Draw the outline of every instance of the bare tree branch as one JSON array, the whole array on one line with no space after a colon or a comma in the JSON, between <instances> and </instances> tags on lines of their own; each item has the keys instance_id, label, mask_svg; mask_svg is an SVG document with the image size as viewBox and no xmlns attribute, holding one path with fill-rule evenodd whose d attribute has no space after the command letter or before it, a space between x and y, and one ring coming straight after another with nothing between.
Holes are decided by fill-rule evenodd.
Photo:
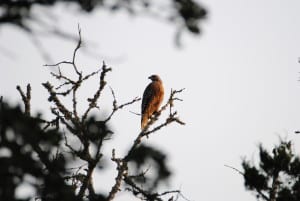
<instances>
[{"instance_id":1,"label":"bare tree branch","mask_svg":"<svg viewBox=\"0 0 300 201\"><path fill-rule=\"evenodd\" d=\"M116 179L115 177L116 182L115 183L111 189L111 190L106 200L109 201L113 200L117 193L120 189L121 183L125 176L127 175L128 171L127 162L119 158L116 158L115 155L115 151L113 148L112 152L112 156L111 160L117 163L117 169L118 173Z\"/></svg>"},{"instance_id":2,"label":"bare tree branch","mask_svg":"<svg viewBox=\"0 0 300 201\"><path fill-rule=\"evenodd\" d=\"M63 149L62 153L69 154L76 160L80 160L80 163L84 163L85 168L76 168L72 174L72 169L68 169L68 174L64 175L64 179L71 180L77 200L81 200L85 198L93 199L97 197L93 184L93 174L95 169L100 162L103 155L102 150L103 142L108 139L113 132L108 129L107 124L112 118L116 112L124 108L141 100L138 96L129 101L119 105L114 90L110 87L111 94L113 99L111 112L101 121L94 120L94 117L90 117L90 113L92 109L96 108L100 109L98 105L107 84L106 79L107 73L113 70L103 62L101 69L87 74L79 70L80 68L76 64L76 56L82 44L80 27L78 27L79 40L73 52L72 61L64 61L50 65L46 64L45 66L54 66L58 68L58 73L51 72L52 78L60 82L59 84L53 84L48 81L42 84L49 94L48 100L52 103L51 111L55 118L49 121L41 119L38 121L45 124L43 131L53 126L57 129L67 129L62 134L64 143L61 144ZM106 200L113 200L120 190L123 184L129 185L135 194L144 197L141 199L161 201L163 196L171 194L179 194L180 190L167 191L160 193L148 191L137 185L132 176L128 176L128 165L131 155L138 147L144 138L174 122L184 126L185 123L179 119L177 111L173 111L175 101L183 101L176 96L185 89L180 90L172 90L166 104L155 114L151 118L145 129L139 132L125 156L117 158L115 154L115 149L112 150L112 155L111 160L116 164L117 174L113 185L107 195ZM86 82L89 79L95 75L99 76L98 85L91 97L87 99L88 105L86 109L81 114L78 109L78 91ZM22 98L25 105L25 112L30 114L30 85L28 85L26 96L19 86L17 88ZM75 78L71 78L63 73L61 66L71 65ZM169 113L164 122L149 129L151 125L155 123L163 112ZM45 164L46 161L38 144L35 149ZM67 104L63 101L62 96L73 98L71 104ZM69 140L75 137L77 142L76 148ZM173 199L173 195L169 200Z\"/></svg>"},{"instance_id":3,"label":"bare tree branch","mask_svg":"<svg viewBox=\"0 0 300 201\"><path fill-rule=\"evenodd\" d=\"M26 96L25 94L22 90L20 86L18 85L16 86L18 87L16 87L20 94L22 98L23 104L24 102L25 110L25 114L29 116L30 116L30 108L31 92L31 87L29 83L27 86L26 92Z\"/></svg>"},{"instance_id":4,"label":"bare tree branch","mask_svg":"<svg viewBox=\"0 0 300 201\"><path fill-rule=\"evenodd\" d=\"M93 108L97 108L98 107L96 102L97 102L100 97L101 93L103 90L106 84L105 77L108 72L112 70L111 68L107 68L107 67L104 61L103 63L102 68L102 70L100 75L100 79L98 88L93 97L94 98L88 98L89 106L83 115L82 118L83 121L86 120L87 117L89 113Z\"/></svg>"},{"instance_id":5,"label":"bare tree branch","mask_svg":"<svg viewBox=\"0 0 300 201\"><path fill-rule=\"evenodd\" d=\"M113 95L113 107L112 111L108 117L104 120L104 122L108 122L112 117L115 113L117 111L120 109L121 109L126 106L130 105L136 102L141 100L141 98L137 97L135 97L132 101L122 104L118 106L117 103L117 102L113 89L110 87L112 95Z\"/></svg>"}]
</instances>

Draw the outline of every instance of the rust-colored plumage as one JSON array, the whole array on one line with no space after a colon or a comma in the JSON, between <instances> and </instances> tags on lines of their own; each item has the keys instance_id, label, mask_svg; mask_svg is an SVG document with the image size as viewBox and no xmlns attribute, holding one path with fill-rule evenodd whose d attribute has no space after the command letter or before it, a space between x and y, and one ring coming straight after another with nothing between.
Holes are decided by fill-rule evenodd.
<instances>
[{"instance_id":1,"label":"rust-colored plumage","mask_svg":"<svg viewBox=\"0 0 300 201\"><path fill-rule=\"evenodd\" d=\"M157 75L152 75L148 78L152 80L152 81L146 88L143 94L143 96L141 108L141 129L143 130L146 126L148 122L148 121L153 114L153 113L157 112L163 100L164 92L164 90L162 82L159 76Z\"/></svg>"}]
</instances>

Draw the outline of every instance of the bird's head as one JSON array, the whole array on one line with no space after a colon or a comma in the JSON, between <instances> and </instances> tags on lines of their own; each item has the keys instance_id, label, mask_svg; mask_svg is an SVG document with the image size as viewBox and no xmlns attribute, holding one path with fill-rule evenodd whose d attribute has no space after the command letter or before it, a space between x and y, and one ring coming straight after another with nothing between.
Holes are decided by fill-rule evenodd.
<instances>
[{"instance_id":1,"label":"bird's head","mask_svg":"<svg viewBox=\"0 0 300 201\"><path fill-rule=\"evenodd\" d=\"M155 81L161 81L160 77L157 75L152 75L148 77L150 80Z\"/></svg>"}]
</instances>

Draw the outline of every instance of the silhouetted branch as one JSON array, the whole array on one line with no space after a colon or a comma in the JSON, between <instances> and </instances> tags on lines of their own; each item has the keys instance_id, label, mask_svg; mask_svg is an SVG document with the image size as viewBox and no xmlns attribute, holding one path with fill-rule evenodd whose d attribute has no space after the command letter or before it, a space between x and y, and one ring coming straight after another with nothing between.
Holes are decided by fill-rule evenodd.
<instances>
[{"instance_id":1,"label":"silhouetted branch","mask_svg":"<svg viewBox=\"0 0 300 201\"><path fill-rule=\"evenodd\" d=\"M46 88L50 95L49 101L54 103L55 107L51 111L67 129L71 133L79 139L81 146L77 151L68 141L66 134L64 132L64 144L74 156L79 158L82 160L87 162L87 167L84 174L80 173L80 186L77 197L80 201L85 195L87 189L89 192L89 197L94 197L95 195L94 189L92 183L92 175L95 168L102 156L101 149L103 142L111 131L105 129L107 123L116 111L134 103L140 100L140 98L136 98L129 102L117 106L117 101L114 93L112 89L111 90L113 97L113 106L112 111L108 117L103 121L95 121L88 118L89 112L94 108L99 108L97 104L106 85L106 81L105 79L106 75L111 69L106 66L105 62L103 62L102 68L89 74L85 75L80 71L75 63L77 52L81 45L81 39L80 28L79 31L79 41L73 53L73 57L71 62L67 61L59 62L52 65L44 65L47 66L54 66L58 67L58 73L50 73L55 79L64 82L56 87L55 87L49 82L42 84ZM92 98L88 98L89 105L82 115L79 115L77 111L77 90L81 87L83 83L91 77L98 74L99 74L99 84ZM117 163L117 167L120 171L117 177L116 182L108 196L108 200L112 199L118 191L120 187L123 176L126 172L127 168L127 162L121 163L121 160L116 159L113 155L112 160ZM77 79L71 79L63 74L59 65L72 65L73 69L77 76ZM68 109L61 101L59 95L68 96L68 95L72 96L72 110ZM91 155L90 146L92 144L96 145L96 149L95 154ZM67 90L60 92L56 92L65 86L69 88ZM99 127L98 133L92 133ZM93 123L91 130L89 124ZM100 128L103 124L105 128ZM76 173L73 178L77 178Z\"/></svg>"},{"instance_id":2,"label":"silhouetted branch","mask_svg":"<svg viewBox=\"0 0 300 201\"><path fill-rule=\"evenodd\" d=\"M105 119L105 122L108 122L112 117L115 113L117 111L120 109L121 109L126 106L130 105L136 102L141 100L141 98L137 97L135 97L132 101L122 104L118 106L117 103L117 102L113 89L110 87L112 95L114 100L113 101L113 107L112 111L109 116Z\"/></svg>"},{"instance_id":3,"label":"silhouetted branch","mask_svg":"<svg viewBox=\"0 0 300 201\"><path fill-rule=\"evenodd\" d=\"M39 118L37 118L38 121L45 124L45 127L44 125L43 130L45 130L51 126L55 126L55 129L58 130L59 130L59 118L57 117L51 120L50 121Z\"/></svg>"},{"instance_id":4,"label":"silhouetted branch","mask_svg":"<svg viewBox=\"0 0 300 201\"><path fill-rule=\"evenodd\" d=\"M124 158L125 162L129 158L131 154L141 142L143 137L146 136L147 136L148 138L149 134L153 133L162 128L173 122L176 122L182 125L185 125L185 123L180 120L176 115L177 115L177 112L174 112L169 114L169 116L165 121L165 122L156 127L149 131L147 131L147 130L151 124L153 124L158 118L165 109L169 106L170 108L170 112L171 112L171 109L174 105L174 100L182 100L174 96L178 93L180 93L185 89L181 89L179 90L171 90L171 93L166 104L162 106L160 110L156 113L154 115L150 120L146 126L144 130L142 130L135 140L133 144L128 152L128 153Z\"/></svg>"},{"instance_id":5,"label":"silhouetted branch","mask_svg":"<svg viewBox=\"0 0 300 201\"><path fill-rule=\"evenodd\" d=\"M78 69L75 61L77 52L81 46L82 42L81 34L81 30L78 24L78 32L79 36L77 44L73 52L72 61L62 61L55 64L45 64L44 66L48 67L53 66L58 66L62 64L71 64L73 66L74 70L77 74L80 80L81 80L82 73L78 71Z\"/></svg>"},{"instance_id":6,"label":"silhouetted branch","mask_svg":"<svg viewBox=\"0 0 300 201\"><path fill-rule=\"evenodd\" d=\"M236 168L233 167L228 165L224 165L224 166L229 168L235 171L243 176L244 176L244 173Z\"/></svg>"},{"instance_id":7,"label":"silhouetted branch","mask_svg":"<svg viewBox=\"0 0 300 201\"><path fill-rule=\"evenodd\" d=\"M49 159L48 152L53 152L50 147L47 153L41 148L44 148L42 143L35 143L32 147L37 154L47 170L52 170L52 161L65 160L61 155L70 155L72 162L79 162L85 164L73 169L69 169L62 173L62 178L71 183L72 192L78 201L86 199L95 200L113 200L118 192L121 190L122 184L130 186L132 191L135 196L141 196L145 199L151 201L162 201L164 196L171 194L180 193L180 191L167 191L160 193L152 192L158 185L160 181L165 181L171 174L171 172L165 163L166 155L159 150L148 146L140 146L144 136L148 136L153 133L174 122L184 125L185 123L180 120L176 111L173 111L174 101L183 101L175 95L180 93L184 90L172 90L167 102L150 120L148 126L143 131L139 132L128 151L124 157L116 157L115 149L112 150L112 155L111 160L116 164L117 174L115 178L115 182L112 186L106 197L97 194L93 185L93 173L103 156L102 149L103 142L111 138L112 131L106 126L116 112L124 108L141 100L137 96L132 100L119 105L113 89L111 87L112 100L112 108L110 113L100 121L90 116L90 111L95 108L100 109L98 105L101 100L104 93L105 86L107 85L106 78L107 73L112 70L103 62L101 69L87 74L79 70L81 67L76 65L76 56L80 47L82 42L80 28L78 28L79 40L73 52L72 61L65 61L50 65L44 66L54 66L58 68L58 73L51 72L53 79L59 81L59 84L54 84L48 81L42 84L49 94L48 101L52 104L51 111L55 118L48 121L37 117L37 122L45 124L41 130L46 132L56 130L64 130L53 141L57 143L56 153L53 159ZM133 154L139 154L138 150L143 150L148 153L142 156L146 159L149 158L153 159L158 166L158 176L154 178L153 186L147 190L138 185L138 175L134 176L128 176L129 162L134 164L134 160ZM98 85L90 98L87 99L88 105L85 110L81 113L77 106L78 90L85 84L87 80L95 75L99 75ZM25 113L30 115L30 85L28 85L26 95L19 86L17 88L25 105ZM75 78L71 78L65 75L60 66L61 65L71 65L73 74L75 74ZM163 112L169 113L164 122L149 130L148 129L151 125L155 123ZM62 96L71 97L72 100L70 104L65 103ZM146 171L142 171L141 175L146 179ZM70 140L76 140L76 147ZM51 127L55 125L55 129L47 129ZM62 138L62 142L58 141ZM173 195L169 200L173 199Z\"/></svg>"},{"instance_id":8,"label":"silhouetted branch","mask_svg":"<svg viewBox=\"0 0 300 201\"><path fill-rule=\"evenodd\" d=\"M166 104L162 106L160 110L152 116L152 117L146 126L144 130L146 132L150 125L151 125L157 120L160 115L162 111L166 110L166 109L169 105L169 116L167 120L166 118L166 122L154 130L155 131L165 126L174 121L182 125L185 125L185 123L181 121L178 117L176 117L177 112L172 112L172 109L174 105L174 101L179 100L177 101L182 101L182 100L174 96L179 93L180 93L185 89L183 88L184 89L176 90L171 89L171 91L170 95ZM151 132L147 132L147 135L151 133L152 131Z\"/></svg>"},{"instance_id":9,"label":"silhouetted branch","mask_svg":"<svg viewBox=\"0 0 300 201\"><path fill-rule=\"evenodd\" d=\"M269 198L259 189L257 188L255 189L258 194L266 201L270 201ZM244 177L245 175L246 174L236 168L228 165L224 165L224 166L229 168L235 171Z\"/></svg>"},{"instance_id":10,"label":"silhouetted branch","mask_svg":"<svg viewBox=\"0 0 300 201\"><path fill-rule=\"evenodd\" d=\"M102 155L100 151L102 144L103 139L108 132L109 131L100 131L104 134L99 133L98 140L97 149L96 153L94 157L91 155L90 148L91 143L97 143L92 140L91 136L89 129L88 124L91 120L87 120L88 111L89 111L95 106L90 104L87 110L83 115L82 118L79 117L77 107L77 90L81 87L82 83L100 72L100 70L91 73L86 75L79 71L76 62L76 56L82 42L81 37L81 31L78 26L79 39L77 44L73 53L72 62L66 61L60 62L53 65L44 65L47 66L58 66L58 73L51 73L52 76L57 79L64 82L55 88L48 82L43 84L43 85L48 91L50 95L49 101L53 102L55 106L59 112L58 112L54 109L52 109L52 113L63 123L70 132L78 138L82 146L79 150L75 150L72 145L68 143L67 137L64 133L65 145L71 152L75 156L88 163L87 167L85 170L85 174L81 174L80 187L77 195L77 199L81 200L85 194L86 190L89 190L89 196L94 196L95 194L92 184L92 175L94 170ZM73 80L63 75L59 66L63 64L72 65L73 69L77 76L77 80ZM100 75L100 86L96 93L96 97L91 101L95 104L99 97L100 93L103 89L104 85L104 77L107 71L105 64ZM65 95L63 96L72 95L72 110L69 110L59 99L58 95ZM70 85L70 88L64 92L57 92L56 90L63 88L61 87ZM58 113L62 113L64 115L62 116Z\"/></svg>"},{"instance_id":11,"label":"silhouetted branch","mask_svg":"<svg viewBox=\"0 0 300 201\"><path fill-rule=\"evenodd\" d=\"M174 106L174 100L182 100L174 96L178 93L181 93L184 89L179 90L171 90L171 93L167 103L155 114L153 118L151 118L150 122L143 131L139 133L139 134L134 141L128 152L124 158L116 158L114 149L112 155L112 159L117 165L118 175L117 173L116 181L109 194L106 200L112 200L117 192L118 192L123 179L126 184L132 187L134 195L141 194L147 200L154 200L161 201L160 196L165 195L169 193L179 193L179 191L173 191L165 192L161 194L148 192L139 187L131 180L131 176L126 175L128 169L127 164L129 161L132 154L136 149L141 142L143 137L155 132L163 127L164 127L173 122L176 122L184 126L184 123L176 116L178 112L173 112L170 108L170 112L169 116L164 123L147 132L149 125L155 122L163 111L169 106L171 108ZM118 108L117 104L113 90L112 89L112 94L114 98L114 102L113 104L115 109ZM136 102L135 101L129 102L131 103Z\"/></svg>"},{"instance_id":12,"label":"silhouetted branch","mask_svg":"<svg viewBox=\"0 0 300 201\"><path fill-rule=\"evenodd\" d=\"M124 182L132 188L127 188L127 190L131 191L133 194L134 195L136 196L140 194L144 197L140 199L145 199L151 201L163 201L162 197L166 195L173 194L181 194L181 192L180 190L176 190L166 191L162 193L152 193L145 190L136 185L135 182L133 182L131 178L127 176L124 177Z\"/></svg>"},{"instance_id":13,"label":"silhouetted branch","mask_svg":"<svg viewBox=\"0 0 300 201\"><path fill-rule=\"evenodd\" d=\"M108 72L112 70L111 68L107 68L107 67L104 61L103 61L101 73L100 75L100 79L98 88L93 97L94 98L88 98L89 105L87 109L83 115L82 118L83 122L86 119L89 113L93 108L97 108L97 102L100 97L101 93L103 90L106 84L105 77Z\"/></svg>"},{"instance_id":14,"label":"silhouetted branch","mask_svg":"<svg viewBox=\"0 0 300 201\"><path fill-rule=\"evenodd\" d=\"M120 189L121 183L125 176L127 175L128 171L127 162L122 159L118 158L117 159L115 155L115 151L113 148L112 152L112 156L111 160L117 163L117 169L118 173L116 179L115 177L116 182L115 183L111 189L107 198L107 201L109 201L113 200L118 191L120 191Z\"/></svg>"},{"instance_id":15,"label":"silhouetted branch","mask_svg":"<svg viewBox=\"0 0 300 201\"><path fill-rule=\"evenodd\" d=\"M23 104L24 102L25 110L25 114L29 116L30 116L30 108L31 92L31 87L29 83L27 86L26 92L26 96L25 94L22 90L20 86L18 85L16 86L18 87L16 87L20 94L22 98Z\"/></svg>"},{"instance_id":16,"label":"silhouetted branch","mask_svg":"<svg viewBox=\"0 0 300 201\"><path fill-rule=\"evenodd\" d=\"M55 104L58 110L63 114L64 114L64 118L68 119L67 120L71 119L72 114L61 102L57 96L57 94L54 90L52 85L48 82L42 84L47 90L49 92L50 96L48 99L49 101L53 101Z\"/></svg>"}]
</instances>

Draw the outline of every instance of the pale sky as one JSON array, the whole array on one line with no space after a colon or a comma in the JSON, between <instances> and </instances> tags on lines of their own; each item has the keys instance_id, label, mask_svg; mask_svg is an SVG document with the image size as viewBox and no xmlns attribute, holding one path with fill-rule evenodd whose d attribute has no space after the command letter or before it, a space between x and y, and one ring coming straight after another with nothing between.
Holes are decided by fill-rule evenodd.
<instances>
[{"instance_id":1,"label":"pale sky","mask_svg":"<svg viewBox=\"0 0 300 201\"><path fill-rule=\"evenodd\" d=\"M300 2L296 0L285 1L277 0L222 0L201 1L209 12L209 17L202 25L202 36L195 36L187 33L183 34L182 42L184 47L180 50L174 46L175 27L166 22L161 22L148 16L132 17L125 14L113 14L100 11L91 15L65 14L63 6L58 5L51 12L60 18L56 25L76 35L78 22L82 30L83 40L87 41L77 58L84 71L89 72L98 68L103 60L114 69L108 76L109 85L113 88L119 103L127 102L142 94L149 81L146 77L155 73L160 75L164 83L167 97L171 88L177 89L186 88L181 97L185 101L177 103L176 108L181 119L186 122L185 126L173 124L153 135L145 142L159 147L168 154L170 166L175 174L170 183L170 189L180 189L189 200L219 201L223 200L238 201L256 201L255 196L245 190L242 176L223 165L227 164L241 170L241 159L245 156L251 160L256 160L258 151L257 145L261 142L269 148L279 141L279 136L294 140L296 153L300 151L300 136L295 135L294 131L300 129L300 84L299 79L300 65L297 60L300 55ZM50 106L47 100L47 94L41 83L51 79L48 68L42 67L45 63L27 35L12 26L3 26L0 33L2 51L11 52L11 57L1 54L0 94L13 103L22 101L15 88L18 83L24 88L28 82L32 84L32 110L46 112ZM115 131L114 140L104 148L109 157L112 149L116 147L116 153L122 156L140 130L140 118L129 111L139 112L140 102L119 112L112 120L111 125ZM76 43L46 36L40 38L44 47L50 54L54 63L71 58ZM106 175L97 175L94 180L97 189L109 191L116 175L115 164L111 163ZM96 81L90 83L82 93L82 105L87 104L83 101L89 97L96 85ZM106 90L107 99L104 103L107 110L111 108L111 91ZM122 192L115 200L126 200Z\"/></svg>"}]
</instances>

